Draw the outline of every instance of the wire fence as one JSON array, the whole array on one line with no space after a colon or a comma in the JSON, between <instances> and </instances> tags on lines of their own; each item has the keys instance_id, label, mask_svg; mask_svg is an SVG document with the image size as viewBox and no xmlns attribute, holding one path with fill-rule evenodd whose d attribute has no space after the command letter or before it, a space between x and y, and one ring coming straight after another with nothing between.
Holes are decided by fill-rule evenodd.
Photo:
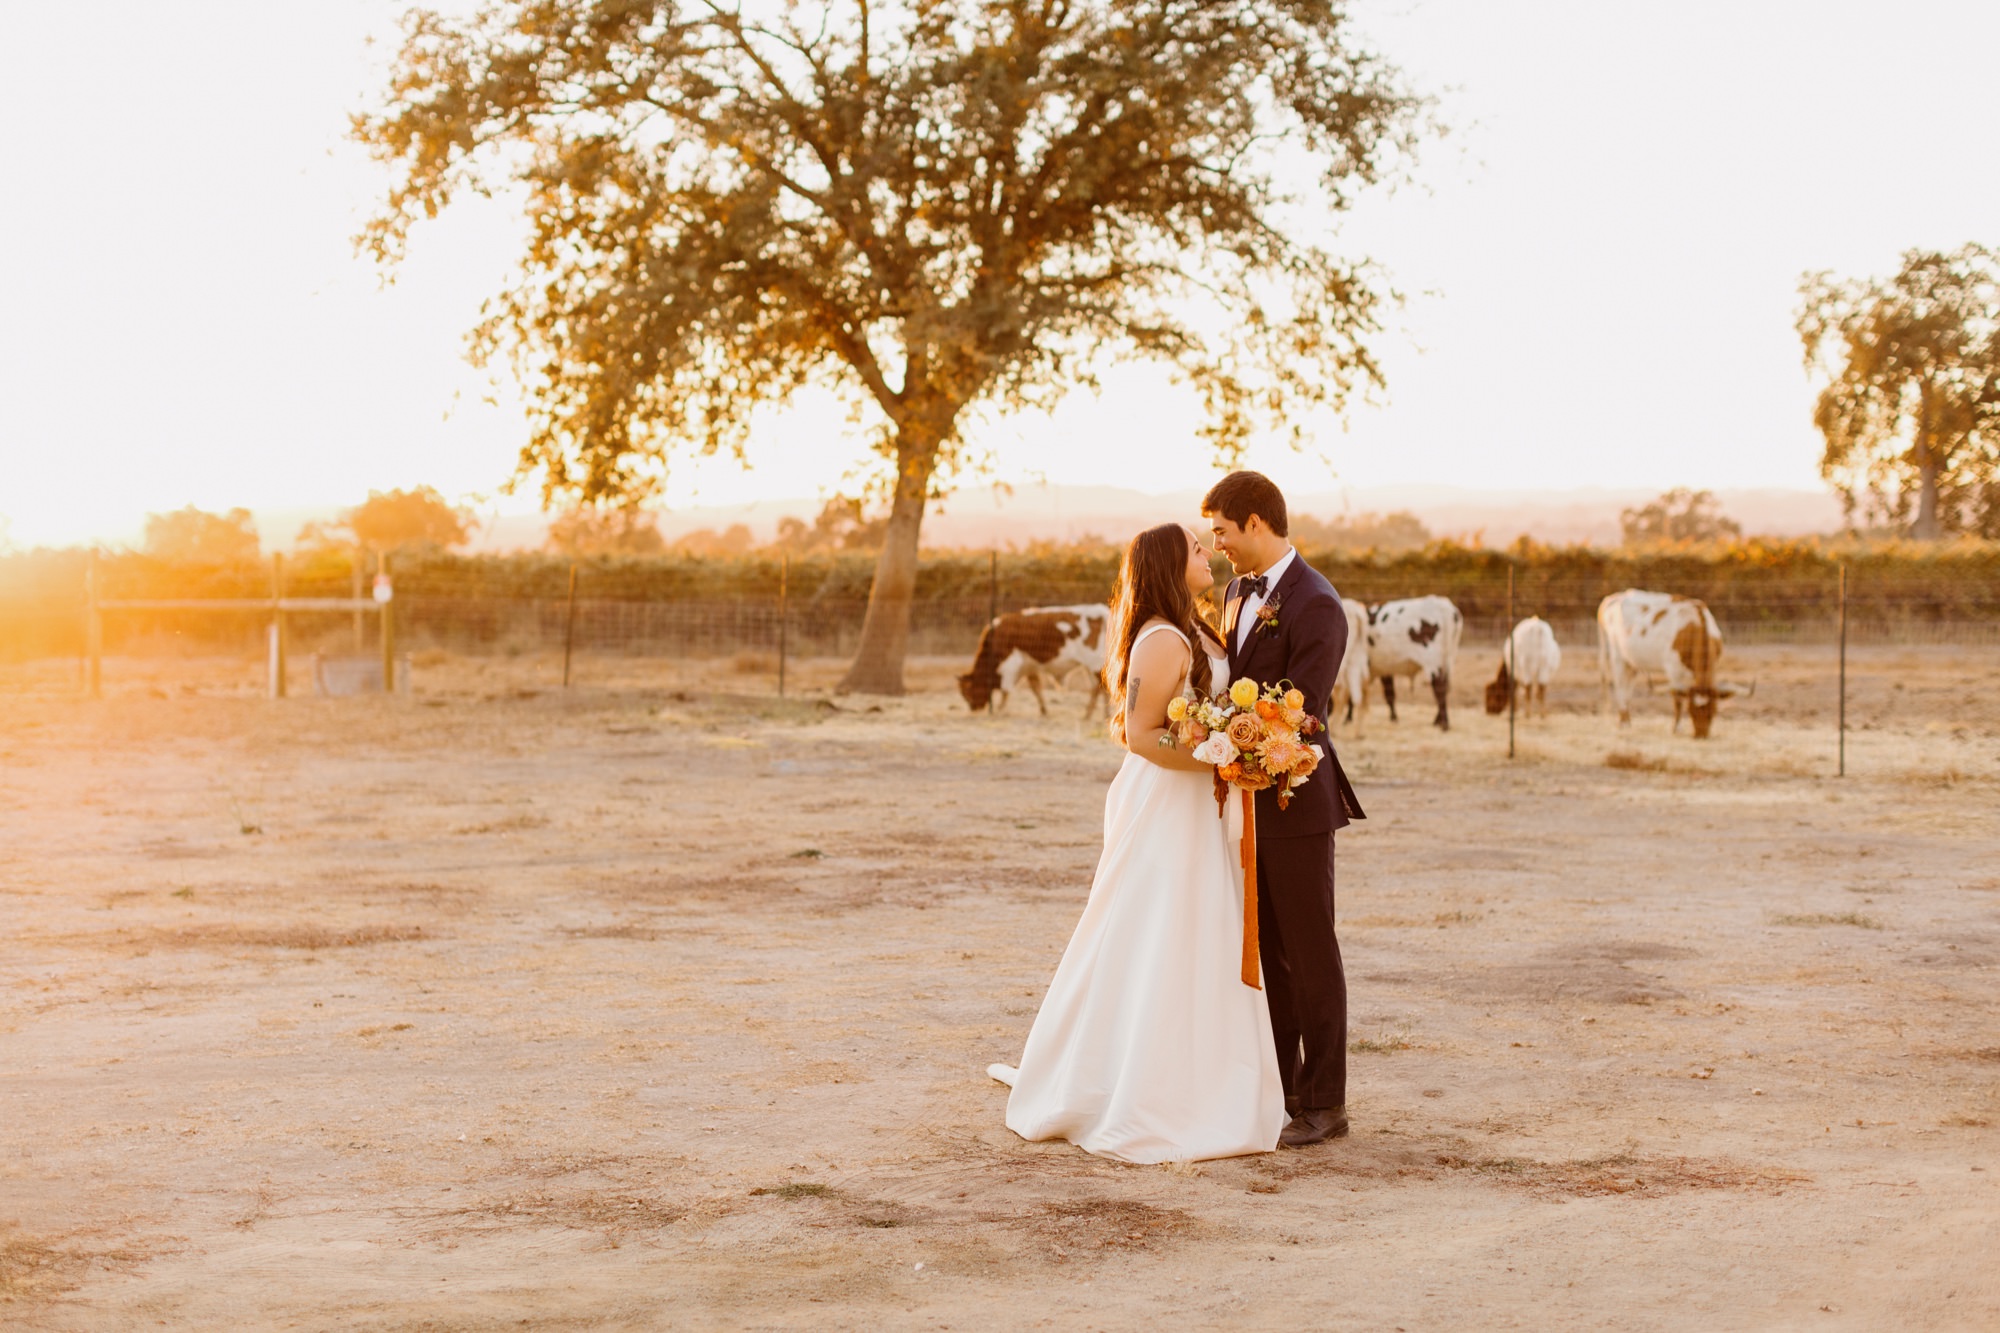
<instances>
[{"instance_id":1,"label":"wire fence","mask_svg":"<svg viewBox=\"0 0 2000 1333\"><path fill-rule=\"evenodd\" d=\"M783 649L797 657L849 657L858 645L867 607L866 596L750 596L644 599L579 595L575 597L399 596L395 605L397 643L402 649L514 655L567 649L579 657L601 654L701 658ZM113 656L254 655L265 651L268 617L242 611L125 610L104 614L102 652ZM1057 584L985 595L923 599L912 603L909 648L914 655L970 655L994 612L1103 602L1107 589L1092 585ZM1838 608L1784 596L1709 603L1728 643L1743 645L1826 645L1836 641ZM84 656L88 637L83 607L66 598L0 598L0 661ZM1859 646L2000 646L2000 613L1887 615L1849 613L1848 643ZM286 633L295 652L369 652L377 641L375 617L341 612L288 612ZM1499 644L1509 627L1506 611L1477 589L1444 590L1466 613L1461 652ZM1565 646L1595 651L1595 606L1558 605L1520 597L1515 618L1540 613Z\"/></svg>"}]
</instances>

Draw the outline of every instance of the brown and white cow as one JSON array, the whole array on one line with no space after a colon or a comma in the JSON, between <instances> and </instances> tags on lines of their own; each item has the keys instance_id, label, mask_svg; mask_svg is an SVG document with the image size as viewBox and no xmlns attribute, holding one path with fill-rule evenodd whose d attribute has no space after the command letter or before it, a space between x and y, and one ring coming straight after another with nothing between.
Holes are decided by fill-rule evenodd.
<instances>
[{"instance_id":1,"label":"brown and white cow","mask_svg":"<svg viewBox=\"0 0 2000 1333\"><path fill-rule=\"evenodd\" d=\"M983 630L971 669L957 678L960 691L972 712L986 708L990 699L1004 709L1010 692L1025 678L1044 717L1048 710L1042 691L1042 675L1059 678L1080 667L1088 673L1092 685L1084 707L1086 716L1101 698L1107 712L1110 703L1101 679L1109 638L1110 607L1097 604L1047 608L1032 608L999 616Z\"/></svg>"},{"instance_id":2,"label":"brown and white cow","mask_svg":"<svg viewBox=\"0 0 2000 1333\"><path fill-rule=\"evenodd\" d=\"M1485 690L1485 709L1490 716L1506 712L1515 688L1521 691L1520 705L1524 716L1530 713L1539 700L1541 716L1547 717L1546 689L1560 666L1561 652L1552 628L1537 615L1522 620L1515 626L1501 651L1498 673Z\"/></svg>"},{"instance_id":3,"label":"brown and white cow","mask_svg":"<svg viewBox=\"0 0 2000 1333\"><path fill-rule=\"evenodd\" d=\"M1631 691L1642 676L1663 676L1674 698L1674 731L1685 706L1696 739L1708 738L1719 701L1755 688L1721 682L1716 673L1722 651L1722 636L1714 617L1702 601L1669 594L1630 589L1603 598L1598 611L1601 675L1616 697L1620 725L1629 724Z\"/></svg>"}]
</instances>

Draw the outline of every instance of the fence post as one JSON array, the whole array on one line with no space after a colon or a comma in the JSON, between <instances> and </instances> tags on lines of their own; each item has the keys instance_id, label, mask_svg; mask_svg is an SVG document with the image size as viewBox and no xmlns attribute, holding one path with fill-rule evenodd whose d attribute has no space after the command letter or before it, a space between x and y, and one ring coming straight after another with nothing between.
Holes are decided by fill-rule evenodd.
<instances>
[{"instance_id":1,"label":"fence post","mask_svg":"<svg viewBox=\"0 0 2000 1333\"><path fill-rule=\"evenodd\" d=\"M359 604L363 599L363 550L358 544L351 552L351 594L354 601ZM353 652L358 656L365 648L365 612L357 606L352 615Z\"/></svg>"},{"instance_id":2,"label":"fence post","mask_svg":"<svg viewBox=\"0 0 2000 1333\"><path fill-rule=\"evenodd\" d=\"M570 687L577 579L577 563L573 558L569 568L563 649L563 663L562 684L565 689Z\"/></svg>"},{"instance_id":3,"label":"fence post","mask_svg":"<svg viewBox=\"0 0 2000 1333\"><path fill-rule=\"evenodd\" d=\"M1847 591L1847 566L1843 562L1839 567L1838 620L1838 653L1839 657L1838 686L1838 759L1837 776L1845 778L1846 693Z\"/></svg>"},{"instance_id":4,"label":"fence post","mask_svg":"<svg viewBox=\"0 0 2000 1333\"><path fill-rule=\"evenodd\" d=\"M778 696L784 698L786 690L786 671L788 648L788 593L789 551L781 554L779 600L779 632L777 678Z\"/></svg>"},{"instance_id":5,"label":"fence post","mask_svg":"<svg viewBox=\"0 0 2000 1333\"><path fill-rule=\"evenodd\" d=\"M88 696L93 699L101 699L102 615L99 606L101 593L100 584L99 550L94 547L88 552L85 573L86 609L85 638L85 683Z\"/></svg>"},{"instance_id":6,"label":"fence post","mask_svg":"<svg viewBox=\"0 0 2000 1333\"><path fill-rule=\"evenodd\" d=\"M1514 657L1513 627L1515 623L1514 605L1515 575L1514 563L1510 558L1507 568L1507 590L1505 624L1503 630L1505 634L1505 658L1509 684L1508 714L1509 736L1508 756L1510 760L1516 758L1516 698L1519 693L1519 683L1516 673Z\"/></svg>"},{"instance_id":7,"label":"fence post","mask_svg":"<svg viewBox=\"0 0 2000 1333\"><path fill-rule=\"evenodd\" d=\"M998 618L997 547L989 550L989 612L988 627ZM994 715L997 689L989 693L988 708L989 717Z\"/></svg>"},{"instance_id":8,"label":"fence post","mask_svg":"<svg viewBox=\"0 0 2000 1333\"><path fill-rule=\"evenodd\" d=\"M377 596L380 608L380 642L382 666L383 691L386 697L393 695L396 690L394 608L393 586L390 581L390 557L386 549L378 553L378 589ZM388 596L381 595L386 591Z\"/></svg>"},{"instance_id":9,"label":"fence post","mask_svg":"<svg viewBox=\"0 0 2000 1333\"><path fill-rule=\"evenodd\" d=\"M284 589L283 555L274 552L271 558L271 615L268 671L269 669L268 696L274 699L286 698L286 649L285 622L282 604Z\"/></svg>"}]
</instances>

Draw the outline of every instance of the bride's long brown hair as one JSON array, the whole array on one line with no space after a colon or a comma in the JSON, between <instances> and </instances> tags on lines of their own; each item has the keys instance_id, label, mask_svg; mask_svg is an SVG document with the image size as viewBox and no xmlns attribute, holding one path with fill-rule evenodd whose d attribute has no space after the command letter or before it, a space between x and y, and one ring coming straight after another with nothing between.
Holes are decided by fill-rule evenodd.
<instances>
[{"instance_id":1,"label":"bride's long brown hair","mask_svg":"<svg viewBox=\"0 0 2000 1333\"><path fill-rule=\"evenodd\" d=\"M1111 722L1112 734L1122 741L1125 735L1125 691L1130 650L1140 629L1155 617L1182 631L1193 649L1189 676L1193 686L1205 696L1211 689L1210 657L1201 647L1204 625L1186 579L1190 540L1187 528L1175 522L1146 529L1133 538L1124 552L1112 603L1111 653L1107 657L1102 677L1115 709Z\"/></svg>"}]
</instances>

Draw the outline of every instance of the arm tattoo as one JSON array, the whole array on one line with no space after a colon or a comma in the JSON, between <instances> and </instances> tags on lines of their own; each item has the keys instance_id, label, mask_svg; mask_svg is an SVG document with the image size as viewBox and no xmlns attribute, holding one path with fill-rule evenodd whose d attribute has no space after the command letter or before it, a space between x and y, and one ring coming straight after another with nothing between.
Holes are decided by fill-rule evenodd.
<instances>
[{"instance_id":1,"label":"arm tattoo","mask_svg":"<svg viewBox=\"0 0 2000 1333\"><path fill-rule=\"evenodd\" d=\"M1141 679L1135 675L1128 679L1125 707L1125 713L1129 726L1130 720L1135 712L1140 690Z\"/></svg>"}]
</instances>

